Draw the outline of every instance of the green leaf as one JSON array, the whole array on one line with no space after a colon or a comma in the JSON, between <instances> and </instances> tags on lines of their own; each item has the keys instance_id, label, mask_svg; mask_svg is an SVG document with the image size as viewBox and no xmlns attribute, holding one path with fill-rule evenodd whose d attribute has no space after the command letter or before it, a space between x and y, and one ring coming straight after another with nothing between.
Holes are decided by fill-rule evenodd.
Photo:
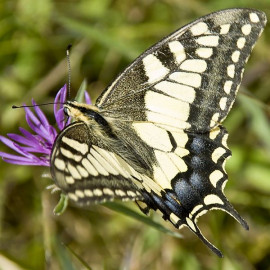
<instances>
[{"instance_id":1,"label":"green leaf","mask_svg":"<svg viewBox=\"0 0 270 270\"><path fill-rule=\"evenodd\" d=\"M154 221L150 218L146 216L144 216L133 210L119 203L113 202L107 202L103 204L103 205L112 210L133 218L162 232L178 238L183 238L183 237L180 233L176 232L174 232L170 230L158 223Z\"/></svg>"},{"instance_id":2,"label":"green leaf","mask_svg":"<svg viewBox=\"0 0 270 270\"><path fill-rule=\"evenodd\" d=\"M61 264L61 269L70 270L76 270L73 264L69 253L68 253L64 244L59 242L59 241L56 237L55 242L55 250L57 251L56 253L59 260L60 266Z\"/></svg>"},{"instance_id":3,"label":"green leaf","mask_svg":"<svg viewBox=\"0 0 270 270\"><path fill-rule=\"evenodd\" d=\"M75 98L76 101L81 103L84 102L84 94L86 90L87 86L87 82L86 79L84 79L80 86Z\"/></svg>"},{"instance_id":4,"label":"green leaf","mask_svg":"<svg viewBox=\"0 0 270 270\"><path fill-rule=\"evenodd\" d=\"M253 185L253 187L259 190L264 193L265 192L269 193L270 191L270 183L269 178L270 180L270 174L269 165L267 166L263 164L260 164L248 163L245 172L245 176L248 182Z\"/></svg>"},{"instance_id":5,"label":"green leaf","mask_svg":"<svg viewBox=\"0 0 270 270\"><path fill-rule=\"evenodd\" d=\"M72 249L68 246L64 246L73 254L71 255L74 255L78 260L86 269L91 270L93 269L85 262L86 261L82 259L84 258L82 258Z\"/></svg>"},{"instance_id":6,"label":"green leaf","mask_svg":"<svg viewBox=\"0 0 270 270\"><path fill-rule=\"evenodd\" d=\"M127 46L127 44L121 41L116 39L114 36L104 29L102 29L102 31L96 27L91 27L91 24L72 19L70 17L66 17L61 14L61 16L59 16L55 19L57 20L67 28L67 30L77 32L77 34L90 40L99 43L103 46L114 50L118 52L122 55L126 57L130 60L132 60L138 56L138 52L136 50L132 50L130 46Z\"/></svg>"},{"instance_id":7,"label":"green leaf","mask_svg":"<svg viewBox=\"0 0 270 270\"><path fill-rule=\"evenodd\" d=\"M68 198L65 194L61 193L59 202L58 203L54 209L53 211L55 215L62 215L65 211L68 205Z\"/></svg>"},{"instance_id":8,"label":"green leaf","mask_svg":"<svg viewBox=\"0 0 270 270\"><path fill-rule=\"evenodd\" d=\"M269 152L270 150L270 128L269 121L266 116L261 105L253 99L247 96L243 95L239 95L239 100L243 108L250 117L252 130L254 131L260 140L264 143L268 150Z\"/></svg>"}]
</instances>

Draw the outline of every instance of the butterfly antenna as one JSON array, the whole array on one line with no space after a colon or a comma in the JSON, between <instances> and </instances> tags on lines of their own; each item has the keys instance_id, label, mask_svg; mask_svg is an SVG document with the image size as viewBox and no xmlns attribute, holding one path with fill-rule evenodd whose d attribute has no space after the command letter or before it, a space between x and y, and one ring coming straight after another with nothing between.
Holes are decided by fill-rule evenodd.
<instances>
[{"instance_id":1,"label":"butterfly antenna","mask_svg":"<svg viewBox=\"0 0 270 270\"><path fill-rule=\"evenodd\" d=\"M68 69L68 99L70 99L70 95L71 83L71 72L70 57L70 51L72 46L70 43L67 47L66 52L67 61Z\"/></svg>"},{"instance_id":2,"label":"butterfly antenna","mask_svg":"<svg viewBox=\"0 0 270 270\"><path fill-rule=\"evenodd\" d=\"M41 107L42 106L53 105L57 103L53 102L49 102L47 103L38 104L32 105L22 105L20 106L12 105L12 109L25 108ZM64 103L58 102L58 104L66 104Z\"/></svg>"}]
</instances>

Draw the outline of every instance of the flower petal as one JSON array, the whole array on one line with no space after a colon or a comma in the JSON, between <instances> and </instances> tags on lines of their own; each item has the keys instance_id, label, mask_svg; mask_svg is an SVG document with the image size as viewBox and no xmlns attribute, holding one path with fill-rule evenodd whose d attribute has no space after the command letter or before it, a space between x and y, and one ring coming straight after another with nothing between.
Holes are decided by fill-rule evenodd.
<instances>
[{"instance_id":1,"label":"flower petal","mask_svg":"<svg viewBox=\"0 0 270 270\"><path fill-rule=\"evenodd\" d=\"M61 130L65 127L65 116L63 110L63 108L59 109L55 114L55 118L57 123L58 128Z\"/></svg>"},{"instance_id":2,"label":"flower petal","mask_svg":"<svg viewBox=\"0 0 270 270\"><path fill-rule=\"evenodd\" d=\"M32 161L34 160L26 160L28 159L21 160L14 158L15 159L11 159L3 157L2 159L6 162L13 164L22 165L26 165L43 166L50 166L48 161L44 161L39 159ZM0 154L1 156L1 151Z\"/></svg>"},{"instance_id":3,"label":"flower petal","mask_svg":"<svg viewBox=\"0 0 270 270\"><path fill-rule=\"evenodd\" d=\"M48 131L41 123L37 118L32 112L29 108L25 108L26 112L26 120L30 128L37 134L38 134L44 138L47 139L51 136L50 135Z\"/></svg>"},{"instance_id":4,"label":"flower petal","mask_svg":"<svg viewBox=\"0 0 270 270\"><path fill-rule=\"evenodd\" d=\"M49 143L52 145L53 145L56 138L58 134L56 130L53 126L49 126L49 130L50 134L54 135L53 136L53 137L52 141L51 139Z\"/></svg>"},{"instance_id":5,"label":"flower petal","mask_svg":"<svg viewBox=\"0 0 270 270\"><path fill-rule=\"evenodd\" d=\"M18 150L17 144L12 141L9 139L5 137L0 135L0 141L13 150L23 155L25 155L24 151L22 154L21 152L19 148Z\"/></svg>"},{"instance_id":6,"label":"flower petal","mask_svg":"<svg viewBox=\"0 0 270 270\"><path fill-rule=\"evenodd\" d=\"M67 91L66 86L65 84L58 92L54 101L54 112L57 125L60 130L62 130L64 127L63 122L64 117L65 119L65 115L63 109L63 104L65 103L66 99L66 95Z\"/></svg>"},{"instance_id":7,"label":"flower petal","mask_svg":"<svg viewBox=\"0 0 270 270\"><path fill-rule=\"evenodd\" d=\"M37 107L36 101L35 103L34 99L32 99L32 103L34 107L34 109L40 121L43 126L48 127L49 125L49 123L46 116L45 115L42 111L38 105Z\"/></svg>"},{"instance_id":8,"label":"flower petal","mask_svg":"<svg viewBox=\"0 0 270 270\"><path fill-rule=\"evenodd\" d=\"M21 127L19 127L20 132L27 138L31 141L35 141L36 139L36 137L28 131Z\"/></svg>"},{"instance_id":9,"label":"flower petal","mask_svg":"<svg viewBox=\"0 0 270 270\"><path fill-rule=\"evenodd\" d=\"M46 153L50 153L51 149L51 146L50 149L47 145L49 144L41 137L42 136L36 135L35 136L30 133L22 128L20 128L21 133L26 137L28 138L28 142L30 143L27 143L27 141L24 141L25 142L16 140L16 136L15 138L13 134L11 137L9 133L8 135L11 139L15 140L20 143L25 145L28 147L22 146L25 151L31 152ZM53 141L52 143L49 145L52 145Z\"/></svg>"},{"instance_id":10,"label":"flower petal","mask_svg":"<svg viewBox=\"0 0 270 270\"><path fill-rule=\"evenodd\" d=\"M66 102L67 88L66 84L60 89L61 93L60 98L61 105Z\"/></svg>"},{"instance_id":11,"label":"flower petal","mask_svg":"<svg viewBox=\"0 0 270 270\"><path fill-rule=\"evenodd\" d=\"M4 152L0 152L0 156L3 158L14 160L21 161L29 160L33 160L35 159L31 159L30 155L29 157L21 156L13 154L6 153ZM36 156L31 155L34 157Z\"/></svg>"},{"instance_id":12,"label":"flower petal","mask_svg":"<svg viewBox=\"0 0 270 270\"><path fill-rule=\"evenodd\" d=\"M32 142L33 144L33 141L28 138L25 137L18 134L10 133L6 135L8 136L8 137L14 141L21 144L26 145L31 145Z\"/></svg>"},{"instance_id":13,"label":"flower petal","mask_svg":"<svg viewBox=\"0 0 270 270\"><path fill-rule=\"evenodd\" d=\"M90 96L86 90L84 94L85 100L85 102L88 104L92 104L92 102Z\"/></svg>"},{"instance_id":14,"label":"flower petal","mask_svg":"<svg viewBox=\"0 0 270 270\"><path fill-rule=\"evenodd\" d=\"M21 134L17 134L11 133L7 135L10 138L0 136L0 141L17 153L15 154L11 154L3 152L0 152L0 156L4 161L15 164L26 165L31 165L50 166L50 156L55 139L58 135L57 130L52 126L50 124L46 116L33 99L32 103L34 107L34 112L26 107L24 108L27 122L32 131L30 132L23 128L19 128ZM66 101L67 89L65 84L58 92L55 98L54 105L54 113L58 128L61 130L71 123L71 118L66 119L63 108ZM84 93L86 103L91 104L91 99L87 92Z\"/></svg>"}]
</instances>

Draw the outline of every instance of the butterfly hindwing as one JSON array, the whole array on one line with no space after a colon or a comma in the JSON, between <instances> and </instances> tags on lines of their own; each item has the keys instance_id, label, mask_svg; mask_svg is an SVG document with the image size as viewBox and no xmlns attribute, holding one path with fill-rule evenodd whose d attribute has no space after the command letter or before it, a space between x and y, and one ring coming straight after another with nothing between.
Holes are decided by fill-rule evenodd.
<instances>
[{"instance_id":1,"label":"butterfly hindwing","mask_svg":"<svg viewBox=\"0 0 270 270\"><path fill-rule=\"evenodd\" d=\"M227 140L228 134L224 127L218 126L209 132L201 134L188 132L171 132L170 138L171 142L171 149L158 149L152 144L156 158L154 166L152 179L159 184L159 191L149 190L145 186L145 190L141 192L144 197L147 206L139 204L140 209L146 214L150 209L159 210L163 213L163 218L170 221L176 228L187 226L210 248L216 253L220 255L219 251L210 243L204 237L196 224L198 217L213 209L219 209L228 213L247 229L247 224L232 206L224 195L223 190L228 179L225 169L226 160L232 155L227 145ZM152 143L155 139L149 135ZM153 126L151 128L153 132Z\"/></svg>"}]
</instances>

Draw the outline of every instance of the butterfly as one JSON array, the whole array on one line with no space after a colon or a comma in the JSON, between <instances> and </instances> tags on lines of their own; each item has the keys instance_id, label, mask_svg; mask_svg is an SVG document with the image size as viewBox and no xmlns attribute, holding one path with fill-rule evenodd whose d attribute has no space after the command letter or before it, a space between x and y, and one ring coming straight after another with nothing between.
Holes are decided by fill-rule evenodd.
<instances>
[{"instance_id":1,"label":"butterfly","mask_svg":"<svg viewBox=\"0 0 270 270\"><path fill-rule=\"evenodd\" d=\"M244 67L257 40L266 24L266 17L263 12L250 9L229 9L216 12L200 18L167 36L144 52L119 75L101 94L94 105L84 104L68 100L64 106L65 113L75 120L60 133L55 141L51 156L51 173L56 185L65 193L72 202L81 207L117 199L135 201L144 213L148 214L151 209L162 213L164 219L170 221L177 229L186 226L195 234L218 256L222 256L221 252L203 236L196 223L198 217L213 209L223 210L236 219L247 230L247 223L230 204L223 191L228 178L225 169L225 162L232 155L227 145L228 134L222 123L228 114L234 102L243 75Z\"/></svg>"}]
</instances>

